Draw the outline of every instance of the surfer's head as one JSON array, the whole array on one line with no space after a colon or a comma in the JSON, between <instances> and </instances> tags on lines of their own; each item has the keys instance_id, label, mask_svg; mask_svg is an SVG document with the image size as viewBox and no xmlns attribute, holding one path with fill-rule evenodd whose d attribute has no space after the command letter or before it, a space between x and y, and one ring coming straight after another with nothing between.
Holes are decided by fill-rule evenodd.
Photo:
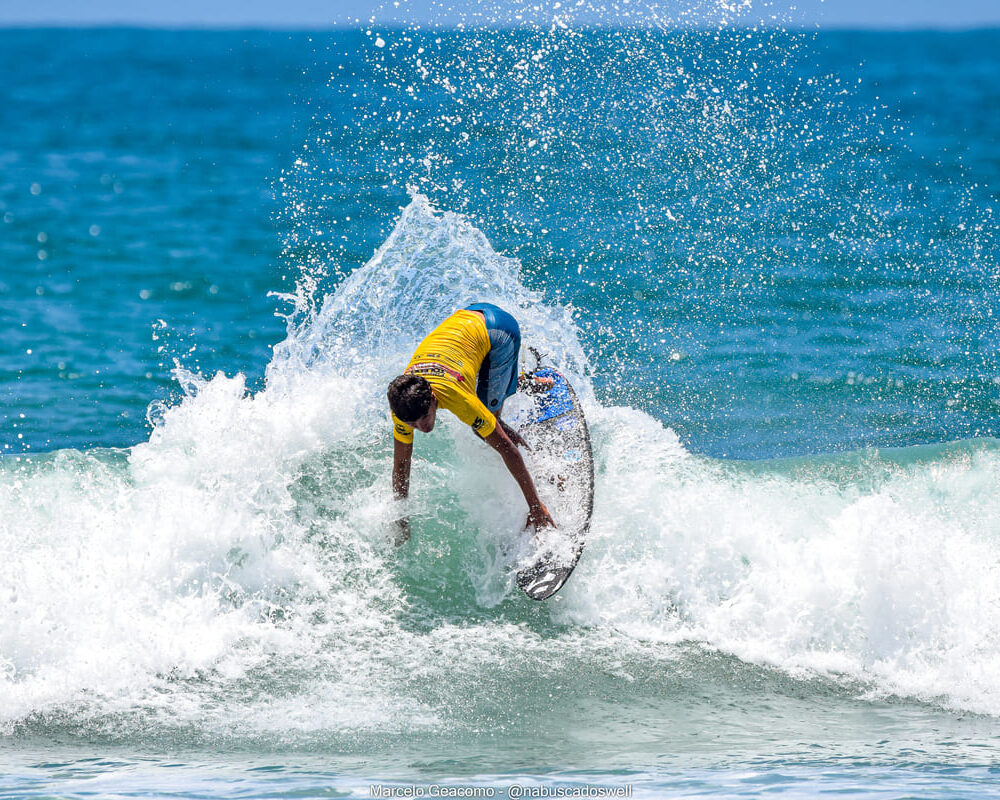
<instances>
[{"instance_id":1,"label":"surfer's head","mask_svg":"<svg viewBox=\"0 0 1000 800\"><path fill-rule=\"evenodd\" d=\"M429 383L425 378L415 375L404 374L397 377L389 384L387 395L391 411L401 421L425 433L431 432L435 424L437 403Z\"/></svg>"}]
</instances>

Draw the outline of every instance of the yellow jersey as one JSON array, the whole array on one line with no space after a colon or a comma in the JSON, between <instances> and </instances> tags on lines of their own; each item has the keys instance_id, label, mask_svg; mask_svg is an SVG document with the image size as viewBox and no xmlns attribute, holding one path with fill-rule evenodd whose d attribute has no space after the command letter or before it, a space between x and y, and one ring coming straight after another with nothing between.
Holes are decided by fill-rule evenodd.
<instances>
[{"instance_id":1,"label":"yellow jersey","mask_svg":"<svg viewBox=\"0 0 1000 800\"><path fill-rule=\"evenodd\" d=\"M438 326L419 344L404 373L422 376L429 382L440 407L451 412L483 438L494 432L496 425L496 418L479 399L476 393L477 376L483 361L491 348L489 336L482 314L459 309ZM394 438L404 443L413 443L413 428L392 414Z\"/></svg>"}]
</instances>

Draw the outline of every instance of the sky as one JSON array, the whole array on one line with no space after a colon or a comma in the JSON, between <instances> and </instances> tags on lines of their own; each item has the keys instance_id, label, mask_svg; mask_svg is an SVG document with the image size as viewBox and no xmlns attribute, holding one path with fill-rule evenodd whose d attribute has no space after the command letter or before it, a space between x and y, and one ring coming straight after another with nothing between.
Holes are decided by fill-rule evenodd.
<instances>
[{"instance_id":1,"label":"sky","mask_svg":"<svg viewBox=\"0 0 1000 800\"><path fill-rule=\"evenodd\" d=\"M447 24L458 20L461 9L475 6L474 0L353 0L174 0L156 3L133 0L0 0L0 26L19 25L93 25L126 24L149 26L204 27L324 28L352 23L354 19L368 20L374 12L382 19L399 14L394 10L379 13L377 9L402 5L408 19L420 22L435 20ZM806 27L937 28L1000 27L1000 0L753 0L753 17L766 3L775 10L791 10L791 17ZM649 4L668 9L684 6L684 0L603 0L608 5L615 3L635 7ZM552 5L559 0L544 0L544 4Z\"/></svg>"}]
</instances>

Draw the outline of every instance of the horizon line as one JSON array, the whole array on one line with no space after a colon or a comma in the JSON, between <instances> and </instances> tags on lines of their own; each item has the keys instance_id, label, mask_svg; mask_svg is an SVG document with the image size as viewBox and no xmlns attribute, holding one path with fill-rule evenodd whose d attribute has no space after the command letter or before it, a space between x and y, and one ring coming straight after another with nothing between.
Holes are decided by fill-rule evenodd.
<instances>
[{"instance_id":1,"label":"horizon line","mask_svg":"<svg viewBox=\"0 0 1000 800\"><path fill-rule=\"evenodd\" d=\"M0 31L31 30L121 30L187 32L221 32L306 33L360 32L370 27L386 31L411 32L425 30L449 31L478 30L510 31L541 26L533 23L495 24L443 23L426 22L408 26L386 22L352 20L321 25L311 23L274 25L265 22L229 23L206 23L154 21L147 22L131 21L56 22L48 21L0 22ZM589 24L572 27L577 30L587 31L660 30L664 32L697 30L712 31L748 31L757 29L823 33L875 32L890 33L917 32L964 33L1000 31L1000 20L993 22L954 24L926 24L900 25L847 23L827 25L817 22L782 22L775 20L743 24L729 23L682 23L667 27L652 24L614 25Z\"/></svg>"}]
</instances>

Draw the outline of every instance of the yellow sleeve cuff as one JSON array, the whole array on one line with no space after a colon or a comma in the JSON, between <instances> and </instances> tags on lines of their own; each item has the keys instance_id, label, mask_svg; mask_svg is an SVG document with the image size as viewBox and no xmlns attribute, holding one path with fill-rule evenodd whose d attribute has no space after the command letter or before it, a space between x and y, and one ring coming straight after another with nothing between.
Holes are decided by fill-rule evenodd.
<instances>
[{"instance_id":1,"label":"yellow sleeve cuff","mask_svg":"<svg viewBox=\"0 0 1000 800\"><path fill-rule=\"evenodd\" d=\"M394 414L391 415L393 424L393 437L402 443L407 444L412 444L413 440L413 428L399 420Z\"/></svg>"}]
</instances>

